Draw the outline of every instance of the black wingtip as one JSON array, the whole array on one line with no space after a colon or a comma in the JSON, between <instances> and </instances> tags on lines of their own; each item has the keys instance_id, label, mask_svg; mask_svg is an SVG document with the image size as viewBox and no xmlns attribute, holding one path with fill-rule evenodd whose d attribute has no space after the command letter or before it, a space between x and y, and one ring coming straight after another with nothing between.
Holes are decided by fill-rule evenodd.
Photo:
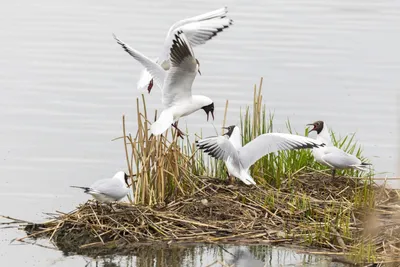
<instances>
[{"instance_id":1,"label":"black wingtip","mask_svg":"<svg viewBox=\"0 0 400 267\"><path fill-rule=\"evenodd\" d=\"M170 59L172 64L175 65L179 65L185 58L189 56L193 56L193 52L190 47L190 43L189 45L186 39L181 37L183 33L183 31L177 31L174 36L176 37L172 40L172 45L170 49Z\"/></svg>"}]
</instances>

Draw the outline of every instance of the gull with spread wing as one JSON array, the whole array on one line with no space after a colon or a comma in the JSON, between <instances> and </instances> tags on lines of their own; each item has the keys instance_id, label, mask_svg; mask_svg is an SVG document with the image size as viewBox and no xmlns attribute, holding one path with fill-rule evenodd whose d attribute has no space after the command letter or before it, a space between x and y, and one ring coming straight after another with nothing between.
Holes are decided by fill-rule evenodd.
<instances>
[{"instance_id":1,"label":"gull with spread wing","mask_svg":"<svg viewBox=\"0 0 400 267\"><path fill-rule=\"evenodd\" d=\"M336 169L356 169L362 171L368 171L368 166L372 164L363 162L355 156L348 153L336 147L332 144L330 135L326 124L322 121L317 121L306 126L314 126L309 132L315 131L317 132L317 136L316 140L323 142L327 145L323 147L313 148L312 152L314 157L316 161L323 165L330 167L332 170L332 178L335 178Z\"/></svg>"},{"instance_id":2,"label":"gull with spread wing","mask_svg":"<svg viewBox=\"0 0 400 267\"><path fill-rule=\"evenodd\" d=\"M263 134L257 137L244 146L242 146L242 140L239 127L234 125L224 128L228 130L223 136L211 137L196 141L196 145L206 153L213 157L224 161L230 175L232 175L238 178L246 184L256 184L249 172L249 168L262 157L270 153L286 150L301 149L318 147L326 145L324 143L302 136L283 133L271 133Z\"/></svg>"},{"instance_id":3,"label":"gull with spread wing","mask_svg":"<svg viewBox=\"0 0 400 267\"><path fill-rule=\"evenodd\" d=\"M155 83L161 88L162 94L162 102L165 108L161 113L157 121L152 124L150 130L152 134L159 135L168 129L171 125L177 129L178 135L182 137L183 133L177 127L177 122L181 117L189 115L198 110L202 109L206 112L208 121L210 112L214 120L214 103L209 97L201 95L192 95L192 85L197 73L199 70L199 62L195 57L189 42L182 31L178 31L173 40L169 55L170 67L168 71L164 70L161 66L138 51L130 47L115 36L116 41L131 55L145 67L153 77Z\"/></svg>"},{"instance_id":4,"label":"gull with spread wing","mask_svg":"<svg viewBox=\"0 0 400 267\"><path fill-rule=\"evenodd\" d=\"M164 70L168 70L171 66L169 60L170 48L173 42L175 34L180 31L184 33L192 47L204 44L209 40L216 36L220 32L232 25L232 20L227 17L227 6L201 15L181 20L173 24L168 31L166 38L165 38L162 50L159 56L154 61L161 66ZM149 94L153 86L153 76L147 69L143 69L136 87L140 90L148 89Z\"/></svg>"},{"instance_id":5,"label":"gull with spread wing","mask_svg":"<svg viewBox=\"0 0 400 267\"><path fill-rule=\"evenodd\" d=\"M72 186L70 187L83 189L85 193L92 195L94 199L102 203L111 203L115 201L119 201L127 195L129 191L128 175L124 171L119 171L110 179L102 179L95 182L90 187Z\"/></svg>"}]
</instances>

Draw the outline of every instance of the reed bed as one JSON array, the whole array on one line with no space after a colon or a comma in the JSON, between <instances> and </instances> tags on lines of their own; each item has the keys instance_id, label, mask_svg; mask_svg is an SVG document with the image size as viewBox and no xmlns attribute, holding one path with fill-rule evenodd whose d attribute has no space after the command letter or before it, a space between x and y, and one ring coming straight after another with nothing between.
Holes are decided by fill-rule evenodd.
<instances>
[{"instance_id":1,"label":"reed bed","mask_svg":"<svg viewBox=\"0 0 400 267\"><path fill-rule=\"evenodd\" d=\"M150 119L143 96L142 101L137 100L137 132L129 135L123 118L123 136L125 152L129 172L132 178L132 195L129 203L118 203L112 208L89 201L68 214L57 213L49 221L39 224L28 223L25 228L29 238L47 237L62 250L91 255L95 254L126 253L141 244L168 243L182 243L279 244L295 245L305 248L318 248L352 262L384 262L389 266L399 264L400 230L400 200L398 191L374 184L371 173L364 177L358 172L352 171L343 176L342 172L333 180L327 169L315 163L309 150L292 151L266 156L252 167L251 172L259 186L246 186L239 183L230 184L226 179L226 170L221 162L204 156L194 145L189 136L183 140L179 139L174 131L169 131L163 136L149 136ZM254 101L252 107L245 108L241 118L242 135L244 144L259 135L273 130L273 115L268 115L262 101L262 79L259 85L254 87ZM362 158L362 149L354 140L354 135L340 138L333 134L334 144ZM288 132L293 132L289 123L287 123Z\"/></svg>"}]
</instances>

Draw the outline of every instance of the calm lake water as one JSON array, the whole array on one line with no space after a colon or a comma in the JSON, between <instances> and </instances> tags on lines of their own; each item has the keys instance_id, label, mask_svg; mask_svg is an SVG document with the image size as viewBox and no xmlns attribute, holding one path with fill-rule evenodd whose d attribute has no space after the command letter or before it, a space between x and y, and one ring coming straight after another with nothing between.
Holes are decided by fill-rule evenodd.
<instances>
[{"instance_id":1,"label":"calm lake water","mask_svg":"<svg viewBox=\"0 0 400 267\"><path fill-rule=\"evenodd\" d=\"M87 199L86 195L69 188L69 184L86 185L97 179L110 177L117 171L126 167L122 143L111 139L121 135L121 115L126 114L129 131L134 132L136 112L135 102L140 93L135 88L141 67L116 44L112 37L112 33L150 57L157 56L166 32L171 24L177 20L209 11L227 5L235 25L207 44L195 49L196 57L200 60L203 75L196 78L193 91L210 96L216 104L216 121L207 124L204 112L199 112L181 121L181 125L187 124L192 134L202 129L205 136L221 126L225 101L229 98L228 124L238 123L239 108L251 103L253 86L263 75L265 104L275 115L275 130L285 132L285 121L289 118L295 130L302 132L306 124L318 120L324 120L334 131L343 135L355 132L358 140L378 172L386 172L378 176L399 175L399 140L400 44L400 2L387 0L353 1L282 0L258 1L251 5L246 1L182 1L57 1L51 0L33 1L24 0L3 3L0 11L1 35L0 63L2 67L0 74L0 180L0 214L39 221L44 217L43 212L68 211ZM1 232L0 245L0 262L15 266L85 266L85 259L81 257L64 258L60 252L27 245L8 245L11 239L24 234L13 229ZM161 107L159 90L145 96L150 111Z\"/></svg>"}]
</instances>

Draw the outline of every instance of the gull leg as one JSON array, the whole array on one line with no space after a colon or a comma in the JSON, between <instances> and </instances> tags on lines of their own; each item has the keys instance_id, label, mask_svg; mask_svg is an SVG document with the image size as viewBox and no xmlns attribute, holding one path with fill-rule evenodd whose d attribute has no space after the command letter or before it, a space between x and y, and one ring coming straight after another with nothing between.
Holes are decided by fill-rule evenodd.
<instances>
[{"instance_id":1,"label":"gull leg","mask_svg":"<svg viewBox=\"0 0 400 267\"><path fill-rule=\"evenodd\" d=\"M174 122L176 123L171 124L177 131L177 133L178 137L182 138L183 140L185 135L178 127L178 122Z\"/></svg>"},{"instance_id":2,"label":"gull leg","mask_svg":"<svg viewBox=\"0 0 400 267\"><path fill-rule=\"evenodd\" d=\"M233 185L235 181L235 177L231 176L229 172L227 170L227 180L229 184L229 185Z\"/></svg>"},{"instance_id":3,"label":"gull leg","mask_svg":"<svg viewBox=\"0 0 400 267\"><path fill-rule=\"evenodd\" d=\"M153 79L150 80L150 81L147 89L149 94L150 94L151 90L153 86Z\"/></svg>"},{"instance_id":4,"label":"gull leg","mask_svg":"<svg viewBox=\"0 0 400 267\"><path fill-rule=\"evenodd\" d=\"M115 212L115 210L112 205L114 203L110 202L109 205L112 211Z\"/></svg>"},{"instance_id":5,"label":"gull leg","mask_svg":"<svg viewBox=\"0 0 400 267\"><path fill-rule=\"evenodd\" d=\"M332 179L336 178L335 177L336 171L336 169L332 169Z\"/></svg>"}]
</instances>

